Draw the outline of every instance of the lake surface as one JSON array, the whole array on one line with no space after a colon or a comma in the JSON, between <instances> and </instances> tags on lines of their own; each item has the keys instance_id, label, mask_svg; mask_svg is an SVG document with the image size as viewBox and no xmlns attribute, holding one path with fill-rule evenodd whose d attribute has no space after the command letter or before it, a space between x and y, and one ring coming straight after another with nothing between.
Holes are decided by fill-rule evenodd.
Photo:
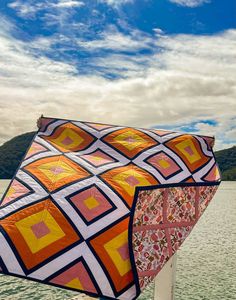
<instances>
[{"instance_id":1,"label":"lake surface","mask_svg":"<svg viewBox=\"0 0 236 300\"><path fill-rule=\"evenodd\" d=\"M236 300L236 182L223 182L220 186L213 200L204 214L192 232L178 252L175 294L175 300ZM62 300L71 299L79 294L60 289L8 276L0 275L0 300ZM139 300L152 300L152 286L150 286L143 295L139 297ZM5 189L10 181L0 180L0 195Z\"/></svg>"}]
</instances>

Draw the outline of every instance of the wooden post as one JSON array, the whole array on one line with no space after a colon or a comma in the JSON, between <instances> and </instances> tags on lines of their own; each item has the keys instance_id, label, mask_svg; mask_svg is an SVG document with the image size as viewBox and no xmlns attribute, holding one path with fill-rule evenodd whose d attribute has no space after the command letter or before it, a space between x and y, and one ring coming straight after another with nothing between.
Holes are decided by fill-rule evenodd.
<instances>
[{"instance_id":1,"label":"wooden post","mask_svg":"<svg viewBox=\"0 0 236 300\"><path fill-rule=\"evenodd\" d=\"M154 290L154 300L174 300L174 290L175 282L176 270L177 254L175 254L166 264L155 279Z\"/></svg>"}]
</instances>

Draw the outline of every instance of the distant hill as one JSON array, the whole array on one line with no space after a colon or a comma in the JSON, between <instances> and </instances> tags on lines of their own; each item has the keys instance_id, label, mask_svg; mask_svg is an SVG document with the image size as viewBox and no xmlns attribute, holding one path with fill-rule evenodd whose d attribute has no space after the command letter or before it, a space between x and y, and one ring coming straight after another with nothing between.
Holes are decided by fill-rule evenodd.
<instances>
[{"instance_id":1,"label":"distant hill","mask_svg":"<svg viewBox=\"0 0 236 300\"><path fill-rule=\"evenodd\" d=\"M0 179L10 179L14 176L15 171L23 157L35 133L36 132L30 132L18 136L3 144L0 148ZM228 149L221 150L216 152L215 153L216 158L221 170L223 180L236 180L236 146L233 147Z\"/></svg>"},{"instance_id":2,"label":"distant hill","mask_svg":"<svg viewBox=\"0 0 236 300\"><path fill-rule=\"evenodd\" d=\"M29 145L35 133L34 132L30 132L15 137L9 141L0 146L0 179L11 179L13 176Z\"/></svg>"},{"instance_id":3,"label":"distant hill","mask_svg":"<svg viewBox=\"0 0 236 300\"><path fill-rule=\"evenodd\" d=\"M218 163L222 174L221 174L223 180L234 181L236 180L236 146L233 146L233 147L215 152L216 159Z\"/></svg>"}]
</instances>

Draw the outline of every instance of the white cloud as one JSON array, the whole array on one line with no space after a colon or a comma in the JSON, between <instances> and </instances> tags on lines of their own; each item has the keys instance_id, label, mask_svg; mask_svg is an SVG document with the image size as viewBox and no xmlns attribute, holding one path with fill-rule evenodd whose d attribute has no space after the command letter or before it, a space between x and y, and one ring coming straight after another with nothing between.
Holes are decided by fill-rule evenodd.
<instances>
[{"instance_id":1,"label":"white cloud","mask_svg":"<svg viewBox=\"0 0 236 300\"><path fill-rule=\"evenodd\" d=\"M131 3L135 0L98 0L101 2L107 3L107 4L112 6L116 8L124 4L129 3Z\"/></svg>"},{"instance_id":2,"label":"white cloud","mask_svg":"<svg viewBox=\"0 0 236 300\"><path fill-rule=\"evenodd\" d=\"M127 125L148 127L168 124L174 127L182 123L198 122L198 131L204 134L215 134L217 139L217 148L225 147L235 143L235 125L234 120L236 108L236 66L235 62L236 30L230 30L214 36L177 35L173 36L162 35L157 38L146 37L146 40L138 39L138 32L132 33L130 37L117 32L116 39L120 41L124 39L129 43L133 43L133 48L137 51L152 44L157 53L150 55L140 55L136 56L119 53L114 41L105 32L102 41L110 51L108 55L95 55L88 63L88 67L93 67L94 72L89 75L79 75L75 66L67 63L58 62L43 55L43 50L51 47L52 40L43 39L32 42L25 42L18 40L11 35L12 25L4 21L6 25L0 27L0 143L18 134L35 129L35 121L41 113L50 116ZM99 68L106 68L107 72L123 76L124 78L109 80L99 75ZM217 121L217 126L208 126L200 123L205 119L212 119ZM92 49L104 46L92 44ZM90 45L86 48L91 49Z\"/></svg>"},{"instance_id":3,"label":"white cloud","mask_svg":"<svg viewBox=\"0 0 236 300\"><path fill-rule=\"evenodd\" d=\"M16 11L18 15L19 16L23 18L29 18L34 17L36 12L42 9L43 9L43 7L41 3L38 3L34 5L33 3L20 0L16 0L16 1L9 3L8 6Z\"/></svg>"},{"instance_id":4,"label":"white cloud","mask_svg":"<svg viewBox=\"0 0 236 300\"><path fill-rule=\"evenodd\" d=\"M80 1L72 0L61 0L59 1L57 2L59 3L55 3L55 4L51 6L54 7L65 8L80 7L85 5L84 2Z\"/></svg>"},{"instance_id":5,"label":"white cloud","mask_svg":"<svg viewBox=\"0 0 236 300\"><path fill-rule=\"evenodd\" d=\"M232 141L232 139L236 141L236 127L232 128L228 131L225 133L227 138L231 139ZM234 121L236 122L236 118Z\"/></svg>"},{"instance_id":6,"label":"white cloud","mask_svg":"<svg viewBox=\"0 0 236 300\"><path fill-rule=\"evenodd\" d=\"M206 3L208 3L211 1L209 0L168 0L171 2L177 4L181 6L192 7L192 8L200 6Z\"/></svg>"},{"instance_id":7,"label":"white cloud","mask_svg":"<svg viewBox=\"0 0 236 300\"><path fill-rule=\"evenodd\" d=\"M157 36L165 34L164 33L164 31L160 28L153 28L153 30Z\"/></svg>"},{"instance_id":8,"label":"white cloud","mask_svg":"<svg viewBox=\"0 0 236 300\"><path fill-rule=\"evenodd\" d=\"M83 6L86 4L82 1L74 0L59 0L55 2L51 1L39 1L35 3L34 1L30 0L25 1L21 0L16 0L16 1L9 3L8 6L16 11L18 15L19 16L23 18L34 18L39 11L50 11L54 14L56 14L57 10L64 9L70 9Z\"/></svg>"},{"instance_id":9,"label":"white cloud","mask_svg":"<svg viewBox=\"0 0 236 300\"><path fill-rule=\"evenodd\" d=\"M98 50L99 51L103 50L118 51L124 51L133 52L153 46L153 39L146 34L139 31L134 31L129 34L124 34L118 31L115 26L110 26L107 30L101 33L98 39L88 41L79 39L77 42L80 47L84 48L88 51L94 51Z\"/></svg>"}]
</instances>

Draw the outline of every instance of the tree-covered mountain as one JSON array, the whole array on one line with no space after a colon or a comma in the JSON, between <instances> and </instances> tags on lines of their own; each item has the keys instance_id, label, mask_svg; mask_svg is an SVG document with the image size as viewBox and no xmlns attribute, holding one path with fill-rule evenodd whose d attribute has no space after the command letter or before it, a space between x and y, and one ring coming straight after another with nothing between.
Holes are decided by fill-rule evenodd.
<instances>
[{"instance_id":1,"label":"tree-covered mountain","mask_svg":"<svg viewBox=\"0 0 236 300\"><path fill-rule=\"evenodd\" d=\"M35 133L34 132L30 132L18 136L3 144L0 148L0 179L8 179L12 178L14 174L16 169L23 157ZM215 155L218 163L221 170L223 180L236 180L236 146L228 149L226 149L215 152Z\"/></svg>"},{"instance_id":2,"label":"tree-covered mountain","mask_svg":"<svg viewBox=\"0 0 236 300\"><path fill-rule=\"evenodd\" d=\"M233 147L215 152L216 159L219 165L221 171L222 179L225 180L236 180L236 146L233 146Z\"/></svg>"},{"instance_id":3,"label":"tree-covered mountain","mask_svg":"<svg viewBox=\"0 0 236 300\"><path fill-rule=\"evenodd\" d=\"M13 176L29 145L35 133L34 132L30 132L15 137L9 141L0 146L0 179L11 179Z\"/></svg>"}]
</instances>

